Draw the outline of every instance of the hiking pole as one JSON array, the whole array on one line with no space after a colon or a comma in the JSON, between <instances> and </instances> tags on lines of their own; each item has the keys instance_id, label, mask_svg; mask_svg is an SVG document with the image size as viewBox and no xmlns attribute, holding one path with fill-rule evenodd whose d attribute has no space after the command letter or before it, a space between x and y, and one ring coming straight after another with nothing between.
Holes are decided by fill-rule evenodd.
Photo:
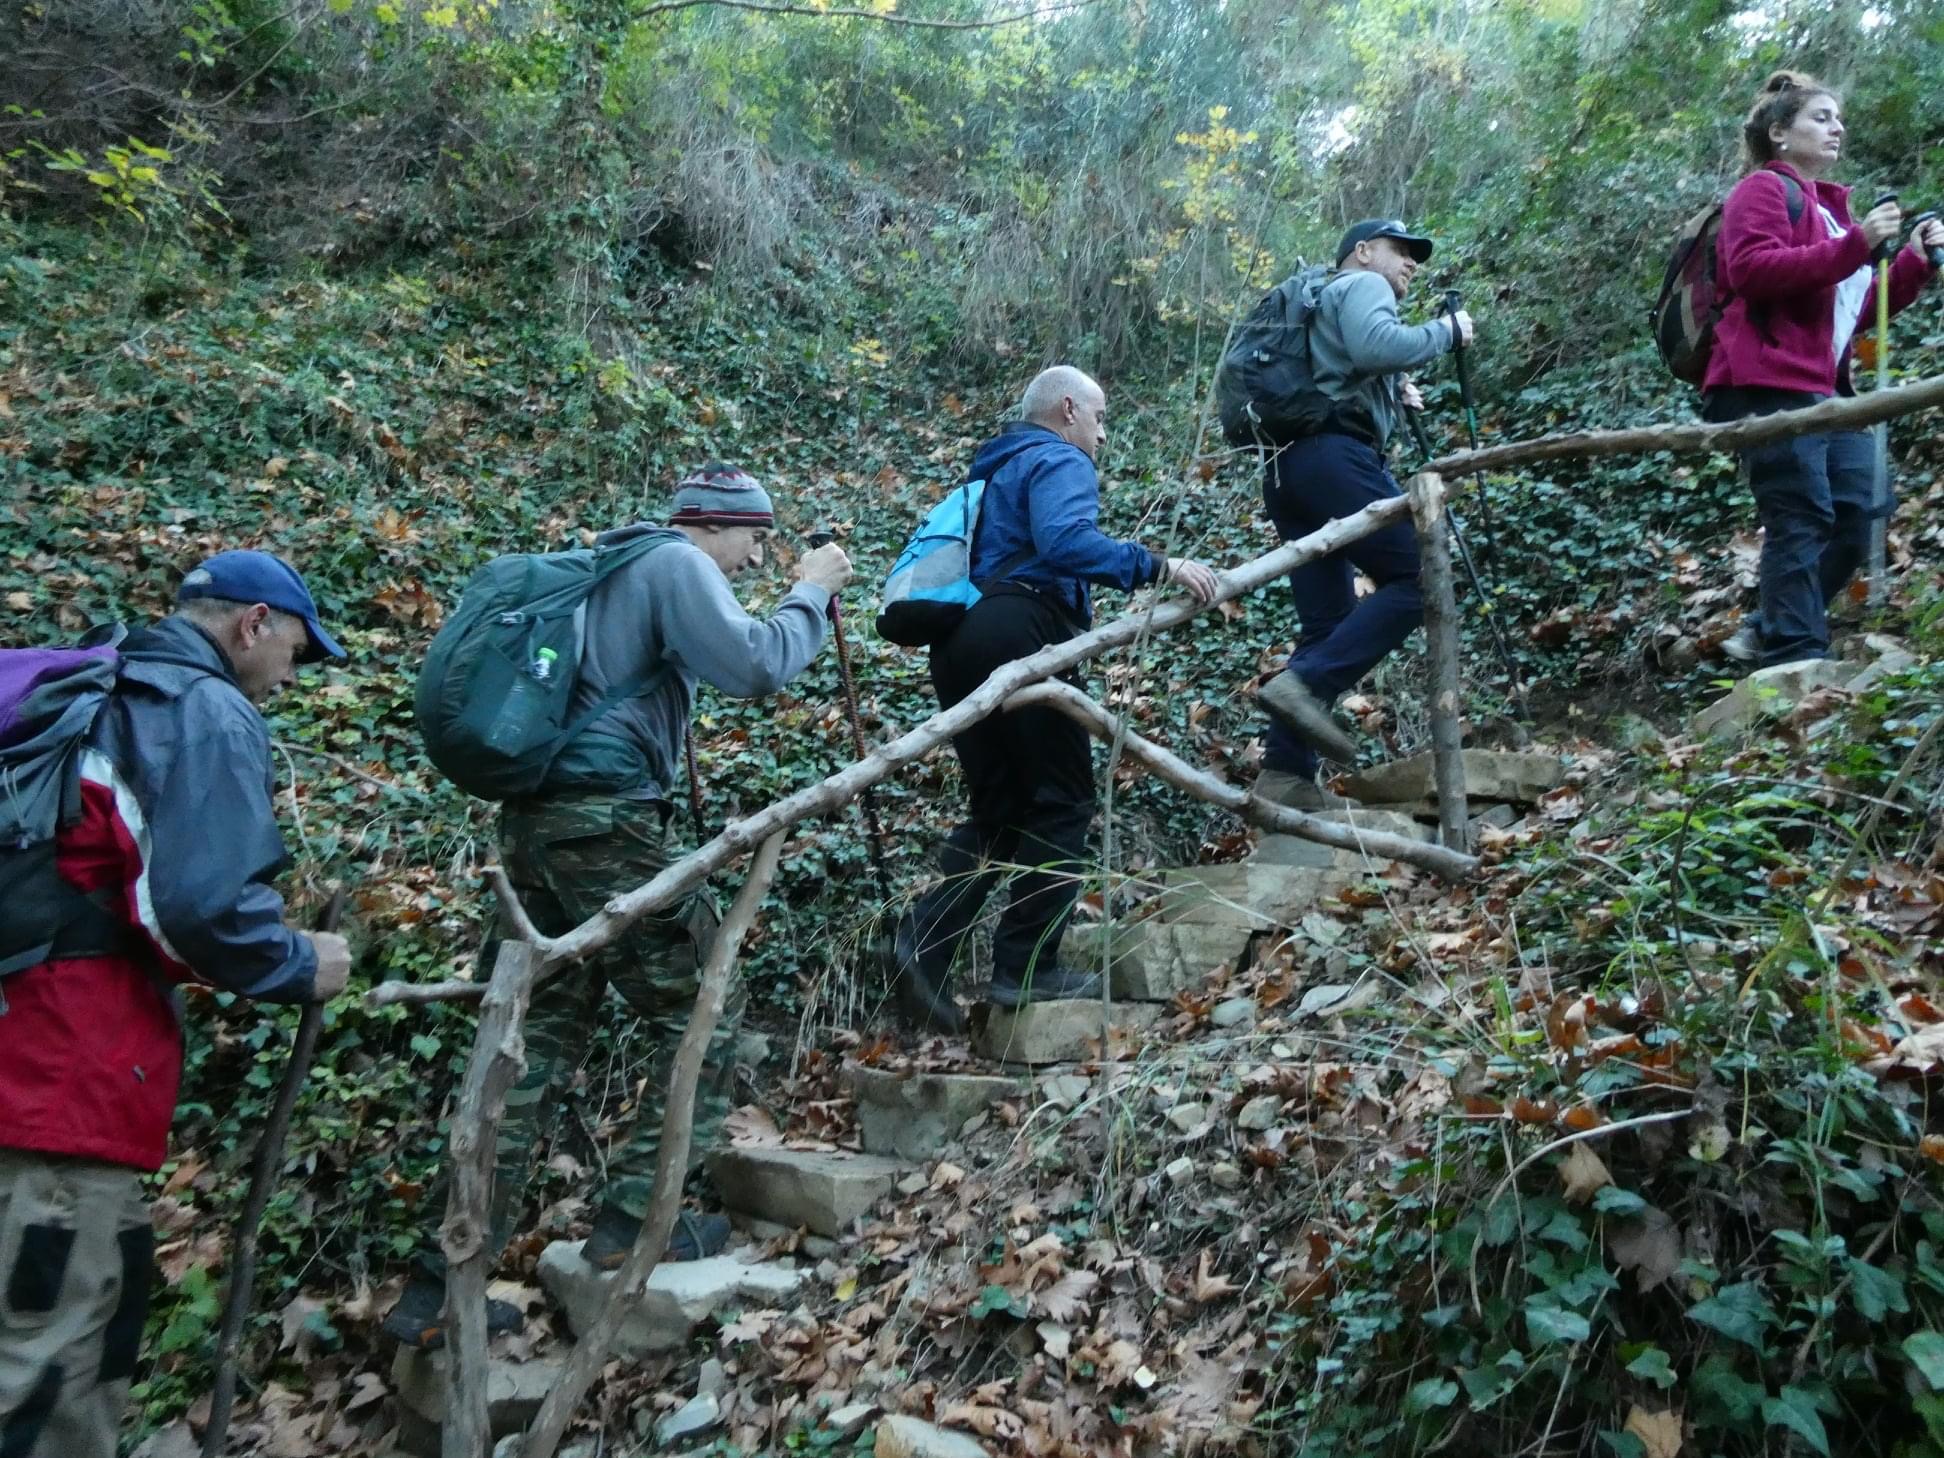
<instances>
[{"instance_id":1,"label":"hiking pole","mask_svg":"<svg viewBox=\"0 0 1944 1458\"><path fill-rule=\"evenodd\" d=\"M218 1458L224 1446L238 1385L238 1348L250 1306L256 1263L259 1228L278 1175L295 1104L306 1079L320 1033L325 1004L315 1001L304 1006L277 1097L254 1154L246 1203L236 1229L234 1253L216 1349L216 1372L202 1450L203 1458ZM346 906L347 890L336 887L316 923L317 931L335 933Z\"/></svg>"},{"instance_id":2,"label":"hiking pole","mask_svg":"<svg viewBox=\"0 0 1944 1458\"><path fill-rule=\"evenodd\" d=\"M1868 564L1869 580L1867 602L1871 608L1880 608L1887 598L1887 522L1889 503L1888 421L1875 427L1875 478L1874 509L1870 530ZM1895 233L1878 244L1873 256L1876 267L1876 388L1882 390L1888 386L1890 269L1898 246ZM1872 205L1872 211L1898 199L1895 191L1880 192Z\"/></svg>"},{"instance_id":3,"label":"hiking pole","mask_svg":"<svg viewBox=\"0 0 1944 1458\"><path fill-rule=\"evenodd\" d=\"M1468 577L1483 606L1496 649L1508 676L1508 680L1521 722L1529 720L1530 715L1522 679L1499 621L1494 597L1485 587L1456 514L1447 503L1445 510L1446 523ZM1428 463L1435 458L1427 433L1416 412L1406 410L1405 415L1423 462Z\"/></svg>"},{"instance_id":4,"label":"hiking pole","mask_svg":"<svg viewBox=\"0 0 1944 1458\"><path fill-rule=\"evenodd\" d=\"M833 595L829 605L829 614L839 667L841 694L855 752L859 760L868 757L869 751L862 728L843 621L837 596ZM883 836L874 789L866 788L859 797L866 826L870 859L881 896L887 904L894 898L885 858ZM835 541L835 533L825 526L820 526L806 538L812 550Z\"/></svg>"},{"instance_id":5,"label":"hiking pole","mask_svg":"<svg viewBox=\"0 0 1944 1458\"><path fill-rule=\"evenodd\" d=\"M1469 448L1475 452L1479 449L1478 417L1466 346L1461 341L1455 316L1462 310L1462 299L1458 289L1446 290L1443 297L1444 311L1451 322L1453 333L1453 351L1467 426ZM1495 533L1482 473L1474 473L1477 484L1485 555L1490 560L1496 560Z\"/></svg>"}]
</instances>

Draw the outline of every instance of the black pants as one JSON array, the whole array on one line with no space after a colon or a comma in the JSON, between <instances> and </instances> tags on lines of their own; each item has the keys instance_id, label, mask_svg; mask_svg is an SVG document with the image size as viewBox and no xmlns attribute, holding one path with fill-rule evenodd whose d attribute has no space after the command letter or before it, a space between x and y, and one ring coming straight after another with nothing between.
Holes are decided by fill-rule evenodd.
<instances>
[{"instance_id":1,"label":"black pants","mask_svg":"<svg viewBox=\"0 0 1944 1458\"><path fill-rule=\"evenodd\" d=\"M1016 986L1036 964L1050 969L1077 899L1094 799L1090 738L1082 726L1056 710L1038 706L992 714L953 739L970 795L970 820L949 834L938 855L943 879L921 898L914 910L919 954L942 971L949 967L994 889L1011 872L1010 897L993 942L995 979ZM1027 589L1001 586L983 596L951 637L931 650L931 674L943 708L966 699L996 668L1073 636L1079 627L1056 603Z\"/></svg>"}]
</instances>

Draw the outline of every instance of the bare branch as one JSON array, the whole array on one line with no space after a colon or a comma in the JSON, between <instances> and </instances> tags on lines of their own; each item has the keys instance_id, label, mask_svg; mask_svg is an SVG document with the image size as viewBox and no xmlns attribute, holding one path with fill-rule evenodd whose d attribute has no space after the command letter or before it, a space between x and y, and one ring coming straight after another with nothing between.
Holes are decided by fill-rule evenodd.
<instances>
[{"instance_id":1,"label":"bare branch","mask_svg":"<svg viewBox=\"0 0 1944 1458\"><path fill-rule=\"evenodd\" d=\"M562 963L582 959L610 943L637 920L676 903L721 868L778 831L850 803L861 791L920 758L999 708L1018 688L1063 672L1103 652L1130 643L1147 631L1173 628L1223 602L1281 579L1294 567L1329 554L1409 514L1409 500L1400 496L1382 500L1219 576L1220 587L1208 605L1171 597L1155 609L1140 608L1103 626L1002 666L968 697L835 774L724 828L717 836L640 887L611 899L600 913L553 942L543 980ZM479 999L483 990L473 982L452 981L430 984L383 983L368 994L369 1005Z\"/></svg>"},{"instance_id":2,"label":"bare branch","mask_svg":"<svg viewBox=\"0 0 1944 1458\"><path fill-rule=\"evenodd\" d=\"M651 1205L634 1246L607 1295L599 1317L580 1337L518 1450L522 1458L553 1458L563 1433L607 1359L612 1338L667 1247L679 1211L692 1142L695 1103L702 1062L720 1019L740 948L776 872L785 833L777 831L760 846L745 883L719 927L709 953L693 1010L673 1061L667 1103L663 1117Z\"/></svg>"},{"instance_id":3,"label":"bare branch","mask_svg":"<svg viewBox=\"0 0 1944 1458\"><path fill-rule=\"evenodd\" d=\"M505 913L519 938L534 945L539 951L543 961L554 945L554 939L538 932L502 866L494 865L486 868L484 874L492 886L500 907Z\"/></svg>"},{"instance_id":4,"label":"bare branch","mask_svg":"<svg viewBox=\"0 0 1944 1458\"><path fill-rule=\"evenodd\" d=\"M1944 406L1944 375L1856 397L1831 399L1806 409L1781 412L1718 424L1660 425L1620 430L1566 433L1455 453L1428 463L1420 469L1450 478L1539 461L1657 452L1694 452L1727 451L1814 432L1859 429L1919 410Z\"/></svg>"},{"instance_id":5,"label":"bare branch","mask_svg":"<svg viewBox=\"0 0 1944 1458\"><path fill-rule=\"evenodd\" d=\"M302 754L326 761L344 773L384 791L423 800L429 798L423 791L376 777L340 756L329 751L292 741L277 739L272 741L277 748L288 754Z\"/></svg>"},{"instance_id":6,"label":"bare branch","mask_svg":"<svg viewBox=\"0 0 1944 1458\"><path fill-rule=\"evenodd\" d=\"M1207 771L1196 769L1162 746L1124 729L1115 715L1079 689L1065 683L1048 681L1024 687L1008 697L1006 709L1042 704L1070 715L1098 738L1112 741L1118 735L1125 749L1168 783L1270 830L1293 835L1343 850L1366 851L1421 867L1452 881L1470 876L1479 866L1476 858L1423 841L1318 817L1257 797Z\"/></svg>"}]
</instances>

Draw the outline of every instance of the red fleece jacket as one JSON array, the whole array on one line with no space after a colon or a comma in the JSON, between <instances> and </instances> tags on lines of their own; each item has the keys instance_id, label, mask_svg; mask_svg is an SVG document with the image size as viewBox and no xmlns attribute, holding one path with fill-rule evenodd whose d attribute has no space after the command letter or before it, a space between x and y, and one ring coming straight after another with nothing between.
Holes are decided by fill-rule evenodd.
<instances>
[{"instance_id":1,"label":"red fleece jacket","mask_svg":"<svg viewBox=\"0 0 1944 1458\"><path fill-rule=\"evenodd\" d=\"M1717 244L1717 278L1726 302L1716 333L1704 385L1707 391L1727 386L1764 387L1825 395L1848 391L1849 350L1838 363L1833 354L1835 297L1838 283L1869 263L1870 249L1858 227L1831 239L1817 202L1842 223L1850 219L1849 188L1827 181L1807 182L1786 163L1772 162L1741 180L1726 199ZM1932 270L1916 248L1904 248L1891 268L1891 310L1899 311L1918 295ZM1803 188L1805 206L1792 224L1783 173ZM1876 303L1874 287L1857 322L1859 333L1873 328Z\"/></svg>"}]
</instances>

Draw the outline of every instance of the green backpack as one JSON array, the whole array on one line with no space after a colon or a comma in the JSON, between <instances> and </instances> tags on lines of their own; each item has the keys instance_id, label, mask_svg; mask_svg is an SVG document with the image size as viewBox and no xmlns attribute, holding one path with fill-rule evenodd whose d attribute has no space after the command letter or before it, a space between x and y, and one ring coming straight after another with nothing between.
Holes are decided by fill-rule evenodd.
<instances>
[{"instance_id":1,"label":"green backpack","mask_svg":"<svg viewBox=\"0 0 1944 1458\"><path fill-rule=\"evenodd\" d=\"M643 694L672 670L662 665L613 687L599 702L569 719L584 644L586 605L594 590L613 573L677 538L657 535L602 548L501 556L484 565L466 584L460 606L435 636L418 677L414 711L427 754L437 768L464 791L484 799L501 800L536 793L561 750L621 701Z\"/></svg>"}]
</instances>

